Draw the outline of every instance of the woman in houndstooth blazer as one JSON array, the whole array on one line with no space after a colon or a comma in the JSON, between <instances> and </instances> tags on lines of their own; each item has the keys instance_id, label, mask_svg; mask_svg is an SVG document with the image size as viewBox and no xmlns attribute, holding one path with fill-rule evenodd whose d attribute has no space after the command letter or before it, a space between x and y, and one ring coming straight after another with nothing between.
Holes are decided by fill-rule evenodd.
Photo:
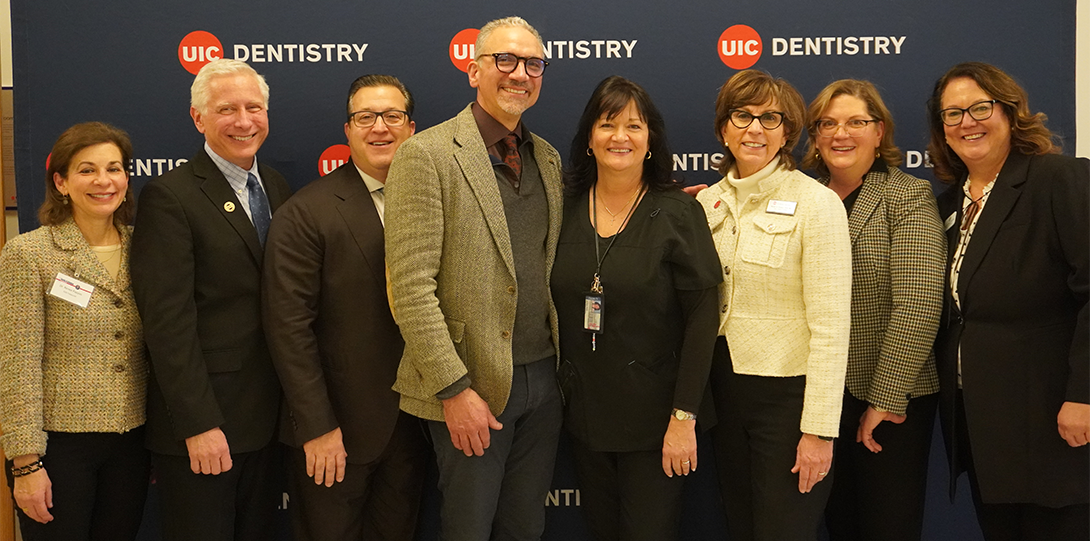
<instances>
[{"instance_id":1,"label":"woman in houndstooth blazer","mask_svg":"<svg viewBox=\"0 0 1090 541\"><path fill-rule=\"evenodd\" d=\"M13 239L0 254L0 425L0 443L9 459L6 471L17 505L24 540L134 540L140 524L148 482L149 462L143 439L147 369L143 352L142 329L130 286L128 266L134 200L127 181L132 146L126 133L103 123L83 123L67 129L55 143L47 168L46 200L39 211L40 228Z\"/></svg>"},{"instance_id":2,"label":"woman in houndstooth blazer","mask_svg":"<svg viewBox=\"0 0 1090 541\"><path fill-rule=\"evenodd\" d=\"M938 381L932 347L941 314L945 240L930 183L899 171L900 153L894 143L894 122L875 86L867 81L839 80L824 88L809 106L809 143L804 166L816 169L821 181L840 196L847 212L852 248L853 278L850 343L839 439L836 444L836 475L825 515L831 540L868 539L919 541L922 531L928 459L938 397Z\"/></svg>"}]
</instances>

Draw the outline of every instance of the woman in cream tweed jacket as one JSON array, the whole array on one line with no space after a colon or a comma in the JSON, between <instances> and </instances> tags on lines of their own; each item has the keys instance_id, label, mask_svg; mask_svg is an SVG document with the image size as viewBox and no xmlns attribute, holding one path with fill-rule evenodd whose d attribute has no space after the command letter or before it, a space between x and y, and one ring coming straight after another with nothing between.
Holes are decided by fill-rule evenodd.
<instances>
[{"instance_id":1,"label":"woman in cream tweed jacket","mask_svg":"<svg viewBox=\"0 0 1090 541\"><path fill-rule=\"evenodd\" d=\"M19 515L24 539L133 539L138 531L146 492L149 464L142 437L147 369L143 353L142 330L129 281L128 265L133 205L127 177L132 148L126 133L101 123L85 123L67 129L54 146L47 174L47 196L38 216L44 226L11 240L0 255L0 427L0 443L9 460L6 472L20 511Z\"/></svg>"},{"instance_id":2,"label":"woman in cream tweed jacket","mask_svg":"<svg viewBox=\"0 0 1090 541\"><path fill-rule=\"evenodd\" d=\"M737 73L721 88L716 104L716 130L726 155L719 169L726 178L697 195L708 218L723 270L720 328L710 380L719 423L712 430L721 488L731 540L814 540L831 484L825 481L831 472L833 438L837 436L847 357L850 322L851 258L847 219L835 193L795 169L791 153L805 125L805 106L800 95L788 83L752 69Z\"/></svg>"}]
</instances>

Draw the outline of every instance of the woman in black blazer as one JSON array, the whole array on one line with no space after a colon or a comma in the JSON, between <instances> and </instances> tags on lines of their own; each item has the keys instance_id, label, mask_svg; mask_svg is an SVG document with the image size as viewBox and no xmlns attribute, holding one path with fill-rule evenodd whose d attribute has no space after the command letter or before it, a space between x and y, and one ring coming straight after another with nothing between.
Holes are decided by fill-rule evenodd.
<instances>
[{"instance_id":1,"label":"woman in black blazer","mask_svg":"<svg viewBox=\"0 0 1090 541\"><path fill-rule=\"evenodd\" d=\"M959 472L967 470L978 518L986 539L1090 539L1090 456L1087 445L1090 434L1090 335L1088 307L1090 169L1087 160L1058 155L1042 113L1031 114L1025 91L1008 75L992 65L974 62L953 66L936 84L929 105L931 140L928 149L938 177L953 184L938 200L948 239L948 280L944 312L936 349L942 397L940 406L951 468L951 495Z\"/></svg>"}]
</instances>

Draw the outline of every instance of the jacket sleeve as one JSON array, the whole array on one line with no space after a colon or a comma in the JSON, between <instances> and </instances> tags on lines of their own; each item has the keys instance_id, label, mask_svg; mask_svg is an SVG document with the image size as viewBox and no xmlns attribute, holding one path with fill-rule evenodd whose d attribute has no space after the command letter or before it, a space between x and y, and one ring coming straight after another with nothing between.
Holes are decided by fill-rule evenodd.
<instances>
[{"instance_id":1,"label":"jacket sleeve","mask_svg":"<svg viewBox=\"0 0 1090 541\"><path fill-rule=\"evenodd\" d=\"M194 242L187 214L178 196L163 183L154 181L147 184L141 191L133 239L131 270L134 294L144 326L144 335L150 355L149 362L155 382L161 390L171 414L175 437L181 440L221 426L225 420L213 392L197 331L197 310L194 296L195 288Z\"/></svg>"},{"instance_id":2,"label":"jacket sleeve","mask_svg":"<svg viewBox=\"0 0 1090 541\"><path fill-rule=\"evenodd\" d=\"M837 437L844 390L851 317L851 248L846 214L839 199L833 191L823 188L810 200L799 205L810 204L814 209L806 213L803 225L801 272L803 297L810 336L803 409L800 428L803 433L829 437Z\"/></svg>"},{"instance_id":3,"label":"jacket sleeve","mask_svg":"<svg viewBox=\"0 0 1090 541\"><path fill-rule=\"evenodd\" d=\"M279 209L273 217L265 247L262 309L265 328L276 330L265 335L294 423L299 445L334 430L339 425L329 395L314 326L318 317L325 245L315 219L303 201L293 199Z\"/></svg>"},{"instance_id":4,"label":"jacket sleeve","mask_svg":"<svg viewBox=\"0 0 1090 541\"><path fill-rule=\"evenodd\" d=\"M399 392L417 392L422 400L429 399L468 373L456 350L437 296L437 286L445 238L444 189L440 172L430 153L413 137L398 149L386 183L385 242L395 317L406 343L405 352L399 372ZM401 385L402 375L412 373L420 381L415 390Z\"/></svg>"},{"instance_id":5,"label":"jacket sleeve","mask_svg":"<svg viewBox=\"0 0 1090 541\"><path fill-rule=\"evenodd\" d=\"M908 396L931 353L941 316L946 253L946 240L930 185L923 181L915 181L887 191L886 202L890 240L889 262L892 305L889 322L881 341L878 363L872 376L866 400L875 407L900 415L905 413L908 403Z\"/></svg>"},{"instance_id":6,"label":"jacket sleeve","mask_svg":"<svg viewBox=\"0 0 1090 541\"><path fill-rule=\"evenodd\" d=\"M38 273L38 266L25 248L22 237L8 244L0 255L0 330L0 386L0 442L8 459L31 453L45 454L47 437L44 429L42 375L45 323L45 305L43 281Z\"/></svg>"},{"instance_id":7,"label":"jacket sleeve","mask_svg":"<svg viewBox=\"0 0 1090 541\"><path fill-rule=\"evenodd\" d=\"M1073 402L1090 403L1090 316L1088 302L1090 275L1090 219L1088 209L1090 198L1090 161L1084 158L1065 160L1056 179L1048 179L1056 186L1052 201L1052 216L1055 221L1054 227L1058 234L1063 257L1069 270L1068 285L1079 308L1073 337L1068 356L1069 370L1065 400Z\"/></svg>"}]
</instances>

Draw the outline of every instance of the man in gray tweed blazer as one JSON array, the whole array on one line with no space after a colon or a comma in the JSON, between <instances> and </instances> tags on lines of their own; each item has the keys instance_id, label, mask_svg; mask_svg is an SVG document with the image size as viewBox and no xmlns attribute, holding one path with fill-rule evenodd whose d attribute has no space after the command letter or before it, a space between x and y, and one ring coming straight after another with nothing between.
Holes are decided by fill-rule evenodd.
<instances>
[{"instance_id":1,"label":"man in gray tweed blazer","mask_svg":"<svg viewBox=\"0 0 1090 541\"><path fill-rule=\"evenodd\" d=\"M406 342L395 385L402 410L427 420L440 470L442 538L447 541L500 539L539 540L544 528L544 499L550 485L561 420L561 401L555 379L558 323L547 285L562 218L561 167L557 150L525 128L520 115L537 101L545 63L541 36L520 17L491 21L481 29L468 70L469 85L477 89L477 99L454 118L410 138L399 149L387 177L386 249L395 317Z\"/></svg>"}]
</instances>

